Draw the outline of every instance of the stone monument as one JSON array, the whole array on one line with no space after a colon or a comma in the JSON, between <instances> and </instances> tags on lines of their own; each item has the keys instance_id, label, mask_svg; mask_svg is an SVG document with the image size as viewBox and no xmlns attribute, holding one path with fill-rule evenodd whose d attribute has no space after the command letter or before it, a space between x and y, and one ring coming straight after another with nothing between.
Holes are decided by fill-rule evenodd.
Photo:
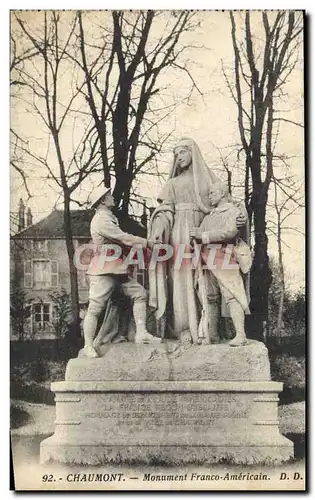
<instances>
[{"instance_id":1,"label":"stone monument","mask_svg":"<svg viewBox=\"0 0 315 500\"><path fill-rule=\"evenodd\" d=\"M51 460L71 464L137 463L152 464L169 464L229 462L236 463L276 463L288 460L293 456L293 443L279 433L278 396L282 389L282 383L270 381L270 369L267 348L261 343L249 340L246 346L231 348L229 344L197 345L185 345L170 341L158 345L126 343L104 345L99 359L80 358L69 360L64 382L52 383L52 390L56 395L56 418L54 435L43 441L40 448L41 463Z\"/></svg>"},{"instance_id":2,"label":"stone monument","mask_svg":"<svg viewBox=\"0 0 315 500\"><path fill-rule=\"evenodd\" d=\"M40 447L41 462L56 461L71 464L103 464L108 463L149 464L209 464L217 462L252 464L266 464L283 462L293 457L293 443L279 433L278 396L283 384L271 380L268 352L263 343L246 339L243 316L250 311L243 280L250 267L250 250L240 236L240 226L246 225L246 216L230 197L226 188L214 176L208 175L199 149L193 141L185 139L175 151L175 167L161 198L161 204L153 214L149 230L149 239L143 243L152 247L152 242L159 241L177 248L183 244L186 258L190 251L201 256L196 267L176 268L176 262L162 263L150 273L149 304L154 307L157 325L163 320L162 342L146 331L144 306L146 296L144 288L126 278L112 277L113 263L108 275L102 270L94 274L90 291L89 315L85 321L85 348L81 350L78 357L68 362L64 381L53 383L52 388L56 395L56 418L54 435L43 441ZM118 283L132 300L136 327L135 342L102 343L95 339L97 319L108 303L112 289ZM115 220L105 207L98 215L91 232L102 241L120 238L126 244L133 244L134 238L120 231ZM236 333L232 340L220 338L218 327L220 309L222 314L231 316ZM213 263L208 266L212 243L219 250ZM231 249L229 265L225 267L228 250ZM167 277L171 282L171 292L167 286ZM173 320L172 326L168 314L170 309ZM176 161L180 167L177 175Z\"/></svg>"}]
</instances>

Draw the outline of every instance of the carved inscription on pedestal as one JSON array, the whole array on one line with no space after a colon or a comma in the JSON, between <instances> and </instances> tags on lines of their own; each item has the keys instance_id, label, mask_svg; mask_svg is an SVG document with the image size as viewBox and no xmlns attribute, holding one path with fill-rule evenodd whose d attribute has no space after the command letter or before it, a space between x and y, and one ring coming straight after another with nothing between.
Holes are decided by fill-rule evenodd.
<instances>
[{"instance_id":1,"label":"carved inscription on pedestal","mask_svg":"<svg viewBox=\"0 0 315 500\"><path fill-rule=\"evenodd\" d=\"M91 401L89 414L89 418L99 418L108 420L109 426L112 422L115 426L124 427L135 427L139 426L144 427L174 426L185 425L195 427L203 426L204 428L212 425L214 421L224 418L231 418L235 419L246 418L251 399L249 395L243 397L241 401L235 398L230 394L228 398L220 394L191 394L187 393L175 394L156 394L152 393L136 394L123 394L108 394L104 395L103 405L97 404L97 408Z\"/></svg>"}]
</instances>

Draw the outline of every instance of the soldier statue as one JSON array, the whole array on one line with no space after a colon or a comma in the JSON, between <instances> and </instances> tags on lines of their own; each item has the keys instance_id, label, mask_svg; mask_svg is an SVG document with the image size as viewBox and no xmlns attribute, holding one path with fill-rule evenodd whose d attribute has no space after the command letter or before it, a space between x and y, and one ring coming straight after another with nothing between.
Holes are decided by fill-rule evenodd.
<instances>
[{"instance_id":1,"label":"soldier statue","mask_svg":"<svg viewBox=\"0 0 315 500\"><path fill-rule=\"evenodd\" d=\"M136 327L135 343L141 343L160 342L158 338L151 335L146 328L147 292L144 287L128 274L128 270L121 255L114 259L106 259L104 254L112 244L127 248L137 244L143 247L152 247L153 243L144 238L123 232L119 226L118 221L112 211L115 205L110 188L100 187L91 192L89 199L90 206L95 209L95 214L92 219L90 227L91 236L96 249L87 272L90 284L89 291L89 304L83 326L85 346L83 351L85 356L91 358L100 357L93 344L97 329L99 319L105 308L117 284L124 294L131 299L133 306L133 311Z\"/></svg>"}]
</instances>

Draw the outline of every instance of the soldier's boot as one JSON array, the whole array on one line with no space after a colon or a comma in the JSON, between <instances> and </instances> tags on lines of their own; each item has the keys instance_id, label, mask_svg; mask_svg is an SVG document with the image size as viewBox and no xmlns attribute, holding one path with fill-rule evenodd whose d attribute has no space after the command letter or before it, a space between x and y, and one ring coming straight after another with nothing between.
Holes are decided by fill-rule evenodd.
<instances>
[{"instance_id":1,"label":"soldier's boot","mask_svg":"<svg viewBox=\"0 0 315 500\"><path fill-rule=\"evenodd\" d=\"M241 305L235 300L230 302L229 307L231 317L236 331L236 336L228 344L233 347L243 346L247 344L247 340L245 332L245 318L244 311Z\"/></svg>"},{"instance_id":2,"label":"soldier's boot","mask_svg":"<svg viewBox=\"0 0 315 500\"><path fill-rule=\"evenodd\" d=\"M208 337L202 340L202 344L205 345L212 344L216 344L220 343L220 338L218 330L219 328L220 306L219 302L208 302L209 317L208 318Z\"/></svg>"},{"instance_id":3,"label":"soldier's boot","mask_svg":"<svg viewBox=\"0 0 315 500\"><path fill-rule=\"evenodd\" d=\"M93 343L97 327L98 321L98 317L92 314L88 311L85 316L83 325L85 345L83 351L85 356L89 358L95 358L99 357L99 355L93 346Z\"/></svg>"},{"instance_id":4,"label":"soldier's boot","mask_svg":"<svg viewBox=\"0 0 315 500\"><path fill-rule=\"evenodd\" d=\"M160 342L160 338L155 337L148 332L146 328L146 319L147 317L146 302L142 300L134 301L133 307L133 311L136 327L136 333L134 343L154 343Z\"/></svg>"}]
</instances>

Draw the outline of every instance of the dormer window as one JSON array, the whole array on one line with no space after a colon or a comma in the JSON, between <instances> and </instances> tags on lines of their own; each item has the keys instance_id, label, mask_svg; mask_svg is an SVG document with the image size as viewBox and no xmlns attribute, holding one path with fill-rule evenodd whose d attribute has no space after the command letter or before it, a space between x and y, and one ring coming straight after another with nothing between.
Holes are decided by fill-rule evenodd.
<instances>
[{"instance_id":1,"label":"dormer window","mask_svg":"<svg viewBox=\"0 0 315 500\"><path fill-rule=\"evenodd\" d=\"M23 245L24 249L28 251L32 251L33 247L33 241L31 240L25 240L23 243Z\"/></svg>"},{"instance_id":2,"label":"dormer window","mask_svg":"<svg viewBox=\"0 0 315 500\"><path fill-rule=\"evenodd\" d=\"M46 251L47 249L47 240L33 240L33 251Z\"/></svg>"}]
</instances>

